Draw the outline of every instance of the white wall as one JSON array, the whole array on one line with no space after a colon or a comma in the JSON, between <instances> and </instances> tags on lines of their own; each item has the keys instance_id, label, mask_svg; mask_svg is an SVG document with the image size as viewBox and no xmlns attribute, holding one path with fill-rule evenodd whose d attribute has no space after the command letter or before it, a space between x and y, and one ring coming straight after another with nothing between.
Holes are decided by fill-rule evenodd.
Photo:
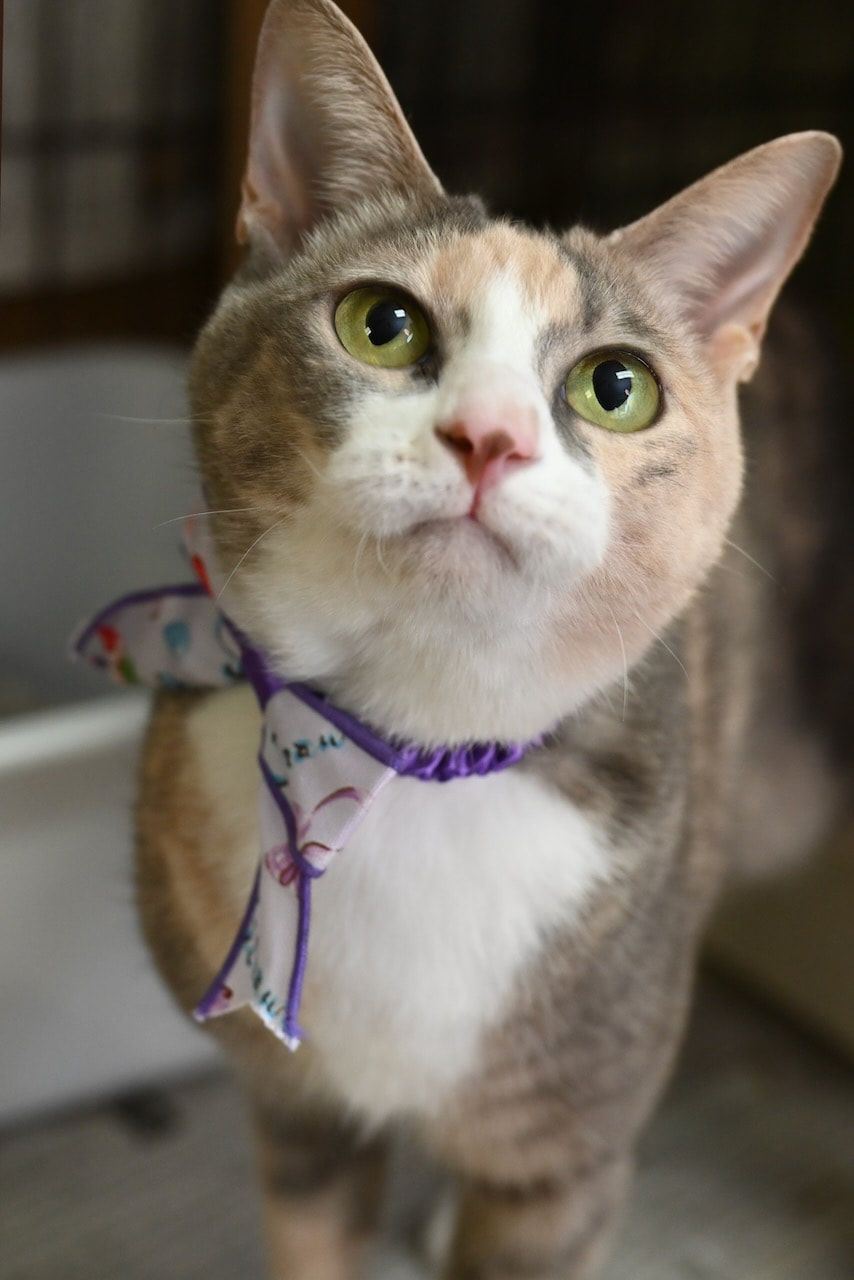
<instances>
[{"instance_id":1,"label":"white wall","mask_svg":"<svg viewBox=\"0 0 854 1280\"><path fill-rule=\"evenodd\" d=\"M135 588L189 577L178 551L178 524L156 529L156 524L199 508L185 424L171 420L184 416L184 359L179 351L100 347L0 361L0 987L0 1119L129 1085L206 1060L209 1043L172 1008L137 935L132 899L130 811L136 755L146 712L145 695L115 692L97 673L68 663L65 650L71 629L112 597ZM37 707L37 714L10 714Z\"/></svg>"}]
</instances>

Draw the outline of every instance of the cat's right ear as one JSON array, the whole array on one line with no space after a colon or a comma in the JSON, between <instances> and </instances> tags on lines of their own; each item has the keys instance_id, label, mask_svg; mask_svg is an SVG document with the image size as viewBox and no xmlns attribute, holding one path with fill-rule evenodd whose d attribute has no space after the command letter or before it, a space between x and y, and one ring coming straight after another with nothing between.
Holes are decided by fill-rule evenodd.
<instances>
[{"instance_id":1,"label":"cat's right ear","mask_svg":"<svg viewBox=\"0 0 854 1280\"><path fill-rule=\"evenodd\" d=\"M812 131L789 135L755 148L694 184L649 215L609 237L647 270L659 295L673 299L693 329L706 341L713 364L726 376L745 381L756 367L763 333L776 296L804 250L827 193L835 180L841 157L841 146L832 135Z\"/></svg>"},{"instance_id":2,"label":"cat's right ear","mask_svg":"<svg viewBox=\"0 0 854 1280\"><path fill-rule=\"evenodd\" d=\"M412 133L385 76L361 35L330 0L271 0L260 36L253 81L250 138L236 238L270 258L288 256L323 215L341 210L361 198L395 192L418 198L434 198L442 192Z\"/></svg>"}]
</instances>

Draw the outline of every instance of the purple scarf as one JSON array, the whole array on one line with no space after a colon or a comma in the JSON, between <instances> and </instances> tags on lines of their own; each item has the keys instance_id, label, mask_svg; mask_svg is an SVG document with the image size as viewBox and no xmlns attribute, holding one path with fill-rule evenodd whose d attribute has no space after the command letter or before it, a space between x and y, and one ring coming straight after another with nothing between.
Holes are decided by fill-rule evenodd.
<instances>
[{"instance_id":1,"label":"purple scarf","mask_svg":"<svg viewBox=\"0 0 854 1280\"><path fill-rule=\"evenodd\" d=\"M520 760L538 741L525 744L480 743L431 749L387 740L310 687L281 677L219 607L212 586L213 557L199 550L199 533L192 520L184 534L198 581L126 595L103 610L79 632L73 643L74 653L124 684L142 684L162 689L188 687L226 687L248 679L264 716L258 759L260 778L258 810L261 854L247 906L227 956L194 1012L199 1021L248 1004L290 1049L297 1048L303 1036L298 1016L308 955L312 886L342 849L380 791L397 776L442 783L499 772Z\"/></svg>"}]
</instances>

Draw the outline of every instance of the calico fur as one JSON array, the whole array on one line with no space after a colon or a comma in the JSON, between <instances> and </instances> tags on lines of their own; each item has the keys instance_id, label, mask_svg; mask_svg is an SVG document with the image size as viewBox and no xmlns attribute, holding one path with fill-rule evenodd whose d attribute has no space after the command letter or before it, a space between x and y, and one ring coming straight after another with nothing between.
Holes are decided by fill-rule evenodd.
<instances>
[{"instance_id":1,"label":"calico fur","mask_svg":"<svg viewBox=\"0 0 854 1280\"><path fill-rule=\"evenodd\" d=\"M605 238L579 227L557 236L489 216L478 201L442 193L366 46L327 0L275 0L261 41L240 232L249 256L198 341L191 376L195 440L220 566L229 575L222 604L285 673L321 685L334 700L387 733L427 743L544 737L512 772L435 787L408 780L385 792L318 891L303 1018L313 1034L292 1057L246 1009L208 1023L246 1083L254 1116L273 1274L293 1280L353 1280L378 1221L383 1145L394 1125L406 1124L459 1179L460 1198L445 1280L583 1280L604 1258L630 1175L634 1143L666 1080L684 1022L702 927L725 879L748 864L778 864L806 846L836 811L845 775L826 747L821 707L806 695L804 625L818 567L831 562L838 531L821 506L832 441L811 403L781 390L805 345L797 322L784 319L739 413L739 386L752 378L772 301L800 252L837 166L837 146L824 135L797 135L757 149L633 226ZM246 689L216 694L160 694L145 747L137 812L139 902L145 933L165 979L187 1011L200 999L232 939L254 873L257 711ZM424 360L405 370L373 368L348 357L334 333L335 306L345 292L374 281L394 286L423 309L435 338ZM647 359L660 380L663 410L650 428L627 437L589 424L568 407L565 374L586 353L617 348ZM484 493L477 522L468 517L472 489L438 428L479 414L534 432L538 453ZM822 601L827 619L841 617L843 591Z\"/></svg>"}]
</instances>

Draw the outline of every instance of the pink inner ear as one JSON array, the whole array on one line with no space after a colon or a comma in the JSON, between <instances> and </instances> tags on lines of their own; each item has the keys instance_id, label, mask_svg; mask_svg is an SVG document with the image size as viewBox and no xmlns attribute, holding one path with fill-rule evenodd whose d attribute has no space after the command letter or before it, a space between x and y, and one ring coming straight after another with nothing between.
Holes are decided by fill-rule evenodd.
<instances>
[{"instance_id":1,"label":"pink inner ear","mask_svg":"<svg viewBox=\"0 0 854 1280\"><path fill-rule=\"evenodd\" d=\"M686 312L707 340L726 327L733 328L724 346L730 346L735 328L759 342L776 296L804 249L821 205L835 177L841 152L834 138L820 133L804 133L782 138L758 148L726 165L616 236L614 242L652 269L658 289L682 298Z\"/></svg>"},{"instance_id":2,"label":"pink inner ear","mask_svg":"<svg viewBox=\"0 0 854 1280\"><path fill-rule=\"evenodd\" d=\"M764 332L770 310L779 291L792 268L809 233L811 221L805 226L805 212L796 200L783 210L777 209L770 219L756 225L747 224L737 229L744 246L740 254L737 249L738 239L733 235L733 246L720 267L717 289L706 300L701 327L708 335L728 323L739 324L759 340Z\"/></svg>"},{"instance_id":3,"label":"pink inner ear","mask_svg":"<svg viewBox=\"0 0 854 1280\"><path fill-rule=\"evenodd\" d=\"M721 325L708 340L709 359L713 367L717 369L726 377L739 382L747 382L753 375L759 362L760 346L763 333L757 328L750 328L734 323Z\"/></svg>"},{"instance_id":4,"label":"pink inner ear","mask_svg":"<svg viewBox=\"0 0 854 1280\"><path fill-rule=\"evenodd\" d=\"M244 243L255 236L266 240L269 247L290 248L312 219L312 205L308 165L297 163L298 156L305 150L305 140L301 146L293 140L299 131L295 103L288 105L283 85L279 81L282 70L266 57L256 68L253 121L247 167L242 186L242 201L237 222L237 241Z\"/></svg>"},{"instance_id":5,"label":"pink inner ear","mask_svg":"<svg viewBox=\"0 0 854 1280\"><path fill-rule=\"evenodd\" d=\"M699 301L697 319L700 330L708 337L725 325L736 324L760 338L764 331L768 310L780 286L776 281L783 278L778 264L763 258L750 261L736 260L723 270L715 291Z\"/></svg>"}]
</instances>

